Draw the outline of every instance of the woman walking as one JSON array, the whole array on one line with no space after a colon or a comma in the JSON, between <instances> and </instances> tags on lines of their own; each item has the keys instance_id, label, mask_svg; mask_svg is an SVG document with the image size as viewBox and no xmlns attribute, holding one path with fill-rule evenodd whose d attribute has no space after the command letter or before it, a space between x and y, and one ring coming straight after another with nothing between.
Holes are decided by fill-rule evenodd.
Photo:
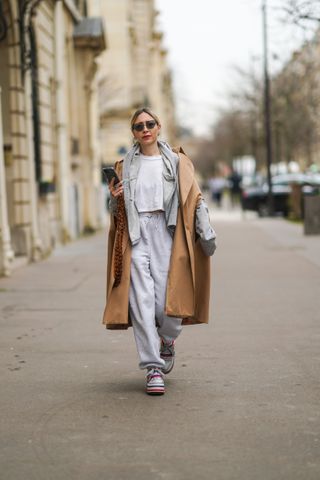
<instances>
[{"instance_id":1,"label":"woman walking","mask_svg":"<svg viewBox=\"0 0 320 480\"><path fill-rule=\"evenodd\" d=\"M109 185L111 196L111 216L108 249L107 284L107 300L103 321L107 329L123 329L133 327L139 359L139 368L147 370L146 393L159 396L165 392L164 376L173 369L175 356L175 342L184 324L208 323L210 282L210 265L209 256L214 254L216 234L210 225L208 211L194 176L194 167L181 148L175 152L167 143L157 140L162 126L159 119L149 108L141 108L135 112L131 120L131 129L135 143L122 161L116 163L115 169L121 182L115 184L113 179Z\"/></svg>"}]
</instances>

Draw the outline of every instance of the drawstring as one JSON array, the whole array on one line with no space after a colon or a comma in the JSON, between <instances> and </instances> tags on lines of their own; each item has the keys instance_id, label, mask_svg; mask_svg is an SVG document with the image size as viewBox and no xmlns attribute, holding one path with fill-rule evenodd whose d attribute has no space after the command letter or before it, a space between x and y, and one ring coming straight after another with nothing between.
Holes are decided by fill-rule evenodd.
<instances>
[{"instance_id":1,"label":"drawstring","mask_svg":"<svg viewBox=\"0 0 320 480\"><path fill-rule=\"evenodd\" d=\"M145 212L140 214L140 217L144 219L147 219L145 223L146 227L151 221L153 225L155 230L158 231L159 229L159 223L161 220L164 214L164 212L156 211L158 212Z\"/></svg>"},{"instance_id":2,"label":"drawstring","mask_svg":"<svg viewBox=\"0 0 320 480\"><path fill-rule=\"evenodd\" d=\"M160 215L159 213L155 215L155 230L158 231L159 224L161 216L161 213Z\"/></svg>"}]
</instances>

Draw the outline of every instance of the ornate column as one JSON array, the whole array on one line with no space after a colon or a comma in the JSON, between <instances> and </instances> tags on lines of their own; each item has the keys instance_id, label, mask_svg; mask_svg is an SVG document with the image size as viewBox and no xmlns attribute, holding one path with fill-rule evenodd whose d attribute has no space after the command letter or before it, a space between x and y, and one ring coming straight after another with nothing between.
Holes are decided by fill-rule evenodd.
<instances>
[{"instance_id":1,"label":"ornate column","mask_svg":"<svg viewBox=\"0 0 320 480\"><path fill-rule=\"evenodd\" d=\"M10 229L8 221L7 206L6 187L5 176L5 170L3 148L3 140L2 117L1 90L0 86L0 275L4 275L6 276L10 275L11 267L11 263L14 257L14 254L11 246Z\"/></svg>"},{"instance_id":2,"label":"ornate column","mask_svg":"<svg viewBox=\"0 0 320 480\"><path fill-rule=\"evenodd\" d=\"M69 162L69 150L67 126L68 119L67 114L67 100L65 97L65 91L64 84L67 80L65 69L65 31L63 1L57 1L55 5L54 17L55 33L55 56L56 78L56 111L57 133L57 148L59 168L58 169L58 179L60 202L60 209L62 233L62 240L66 241L70 239L71 235L69 227L69 206L68 189L70 181Z\"/></svg>"},{"instance_id":3,"label":"ornate column","mask_svg":"<svg viewBox=\"0 0 320 480\"><path fill-rule=\"evenodd\" d=\"M38 188L36 180L35 165L34 161L35 157L35 153L33 139L34 133L33 122L32 99L32 73L31 69L34 52L31 41L32 30L31 25L32 17L35 13L35 10L42 0L22 0L19 4L20 51L21 53L21 66L22 82L24 85L27 134L27 143L29 163L30 204L31 210L31 258L35 261L41 258L43 249L40 234L38 219L37 205L38 197Z\"/></svg>"}]
</instances>

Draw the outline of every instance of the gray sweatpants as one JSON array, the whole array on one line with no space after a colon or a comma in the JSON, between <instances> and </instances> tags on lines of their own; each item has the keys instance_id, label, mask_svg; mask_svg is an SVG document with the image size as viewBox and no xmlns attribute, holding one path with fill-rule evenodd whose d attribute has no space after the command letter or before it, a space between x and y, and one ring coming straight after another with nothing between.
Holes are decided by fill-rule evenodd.
<instances>
[{"instance_id":1,"label":"gray sweatpants","mask_svg":"<svg viewBox=\"0 0 320 480\"><path fill-rule=\"evenodd\" d=\"M164 363L159 354L160 337L167 343L177 338L181 331L181 318L168 317L164 312L166 296L166 288L172 244L172 238L167 229L164 212L140 213L140 221L141 237L138 243L132 247L131 278L129 301L130 314L139 358L139 365L141 369L152 367L163 367Z\"/></svg>"}]
</instances>

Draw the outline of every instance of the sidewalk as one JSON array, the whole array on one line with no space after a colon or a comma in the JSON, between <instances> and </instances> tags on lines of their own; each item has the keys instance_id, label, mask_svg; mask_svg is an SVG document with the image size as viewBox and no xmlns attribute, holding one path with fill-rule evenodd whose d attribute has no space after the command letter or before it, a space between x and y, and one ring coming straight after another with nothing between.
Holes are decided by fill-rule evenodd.
<instances>
[{"instance_id":1,"label":"sidewalk","mask_svg":"<svg viewBox=\"0 0 320 480\"><path fill-rule=\"evenodd\" d=\"M320 235L304 235L303 223L296 223L286 220L281 217L269 218L259 218L255 212L248 211L244 212L238 207L233 209L229 208L218 209L210 202L210 214L213 222L243 222L251 224L261 229L275 241L277 245L274 248L293 251L307 259L314 264L320 267ZM228 203L224 206L228 207Z\"/></svg>"},{"instance_id":2,"label":"sidewalk","mask_svg":"<svg viewBox=\"0 0 320 480\"><path fill-rule=\"evenodd\" d=\"M269 219L260 219L255 222L255 225L262 229L275 240L278 245L274 248L280 249L294 251L299 255L307 259L312 263L320 268L320 235L314 235L310 236L304 235L303 228L303 224L298 224L287 221L280 218Z\"/></svg>"},{"instance_id":3,"label":"sidewalk","mask_svg":"<svg viewBox=\"0 0 320 480\"><path fill-rule=\"evenodd\" d=\"M1 423L0 458L1 480L148 480L152 478L160 480L318 480L320 476L320 412L319 408L320 344L320 272L318 262L309 256L315 247L311 238L300 238L297 225L286 224L281 220L259 220L252 218L241 221L239 215L213 211L213 217L218 236L218 248L213 260L212 316L209 325L185 327L178 341L176 366L167 378L167 392L163 397L153 398L144 394L144 375L137 367L137 358L132 331L108 331L101 325L105 285L105 235L101 234L76 242L58 250L48 260L17 270L11 278L0 279L0 327Z\"/></svg>"}]
</instances>

